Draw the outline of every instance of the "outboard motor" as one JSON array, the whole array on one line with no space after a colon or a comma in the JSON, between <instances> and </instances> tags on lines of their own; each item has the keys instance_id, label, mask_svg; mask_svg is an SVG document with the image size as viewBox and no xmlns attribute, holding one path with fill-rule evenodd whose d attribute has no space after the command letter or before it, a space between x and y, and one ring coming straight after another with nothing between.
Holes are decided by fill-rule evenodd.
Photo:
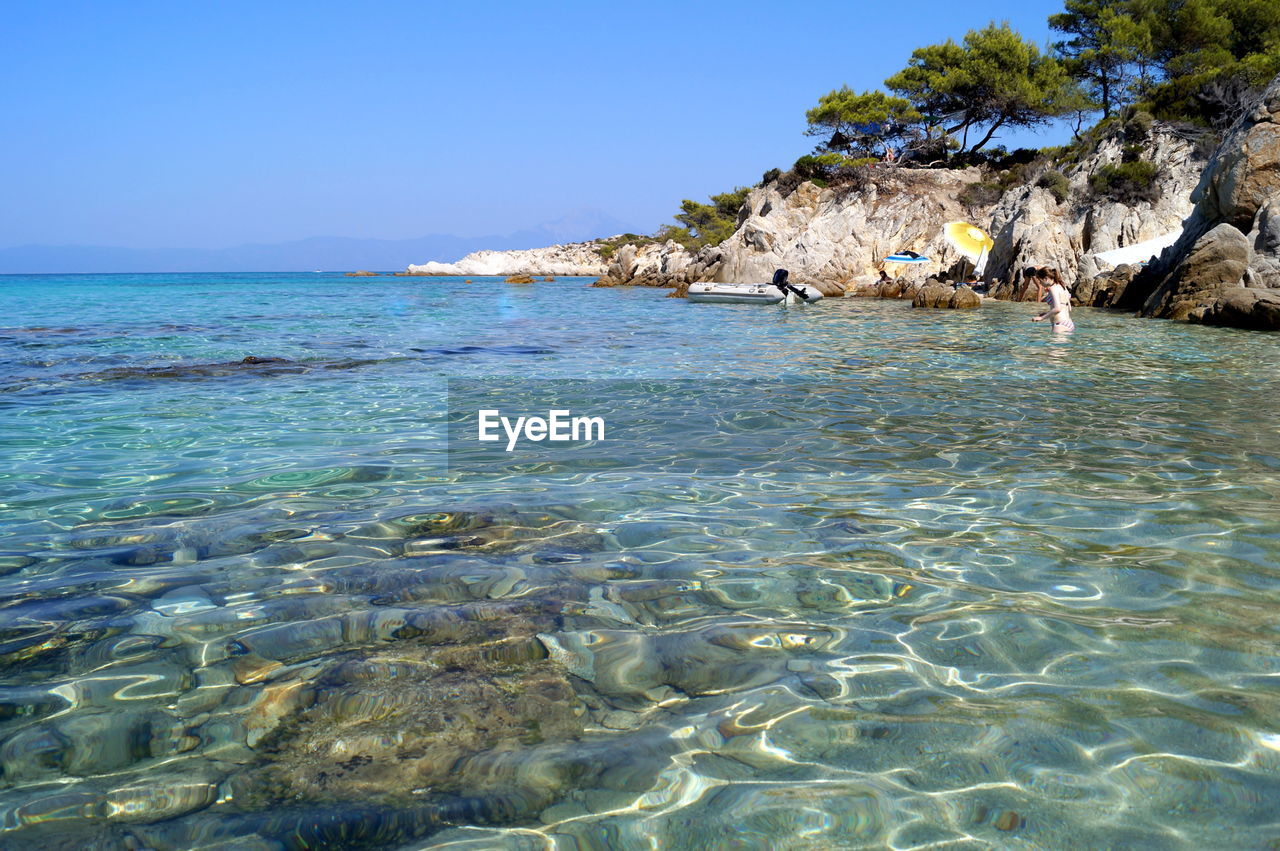
<instances>
[{"instance_id":1,"label":"outboard motor","mask_svg":"<svg viewBox=\"0 0 1280 851\"><path fill-rule=\"evenodd\" d=\"M785 269L777 269L774 274L772 284L780 290L784 295L794 295L807 304L810 300L803 289L789 284L788 282L789 272Z\"/></svg>"}]
</instances>

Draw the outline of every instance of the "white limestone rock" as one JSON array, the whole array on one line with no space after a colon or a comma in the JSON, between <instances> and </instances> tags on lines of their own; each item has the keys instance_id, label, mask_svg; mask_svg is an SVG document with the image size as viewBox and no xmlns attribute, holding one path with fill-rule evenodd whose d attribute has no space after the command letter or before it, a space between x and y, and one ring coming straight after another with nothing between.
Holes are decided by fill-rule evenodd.
<instances>
[{"instance_id":1,"label":"white limestone rock","mask_svg":"<svg viewBox=\"0 0 1280 851\"><path fill-rule=\"evenodd\" d=\"M606 263L599 253L599 242L586 242L532 249L503 251L482 250L467 255L455 263L430 262L418 265L410 265L407 270L411 274L473 277L492 276L508 276L517 274L562 276L597 276L605 273Z\"/></svg>"}]
</instances>

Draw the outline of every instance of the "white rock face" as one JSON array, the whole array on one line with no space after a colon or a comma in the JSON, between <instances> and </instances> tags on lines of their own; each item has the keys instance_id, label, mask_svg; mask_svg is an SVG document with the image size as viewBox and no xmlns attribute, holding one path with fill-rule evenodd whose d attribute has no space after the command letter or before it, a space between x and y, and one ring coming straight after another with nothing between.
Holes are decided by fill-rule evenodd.
<instances>
[{"instance_id":1,"label":"white rock face","mask_svg":"<svg viewBox=\"0 0 1280 851\"><path fill-rule=\"evenodd\" d=\"M455 263L432 262L410 265L407 270L410 274L460 276L507 276L517 274L577 276L605 276L615 273L622 276L617 280L632 285L670 286L673 280L680 278L693 257L683 247L670 240L665 243L640 246L625 245L607 260L600 253L601 243L595 242L558 245L535 249L503 251L484 250L471 253Z\"/></svg>"},{"instance_id":2,"label":"white rock face","mask_svg":"<svg viewBox=\"0 0 1280 851\"><path fill-rule=\"evenodd\" d=\"M1191 196L1206 161L1195 153L1194 144L1158 126L1144 145L1143 157L1159 165L1160 198L1153 203L1141 202L1133 206L1091 197L1090 180L1103 166L1120 164L1124 145L1120 139L1104 140L1097 151L1068 172L1070 195L1060 204L1047 189L1033 185L1020 187L1005 194L991 215L988 231L996 240L986 272L1004 281L1021 281L1021 269L1030 265L1056 267L1070 286L1077 280L1090 279L1101 271L1093 254L1149 240L1179 229L1192 210Z\"/></svg>"},{"instance_id":3,"label":"white rock face","mask_svg":"<svg viewBox=\"0 0 1280 851\"><path fill-rule=\"evenodd\" d=\"M471 253L455 263L430 262L419 265L410 265L407 270L410 274L461 276L508 276L517 274L579 276L598 276L604 274L607 264L598 254L598 243L590 242L523 250L500 251L484 250Z\"/></svg>"},{"instance_id":4,"label":"white rock face","mask_svg":"<svg viewBox=\"0 0 1280 851\"><path fill-rule=\"evenodd\" d=\"M749 213L732 236L717 248L721 259L712 274L716 282L769 281L777 268L786 268L794 281L816 284L830 294L839 294L851 284L877 274L886 255L908 249L932 258L934 263L906 274L942 272L961 257L940 235L946 221L970 219L970 211L956 200L965 187L982 179L980 170L927 170L884 169L870 171L866 185L857 189L822 189L811 183L801 184L786 198L772 185L752 191L746 203Z\"/></svg>"},{"instance_id":5,"label":"white rock face","mask_svg":"<svg viewBox=\"0 0 1280 851\"><path fill-rule=\"evenodd\" d=\"M970 208L956 201L966 186L983 179L980 170L872 170L866 187L842 193L805 183L784 199L772 186L753 191L746 202L750 211L736 232L716 249L708 249L691 263L691 268L719 282L768 280L776 268L788 268L793 278L837 290L868 281L881 269L910 278L947 271L961 256L940 234L946 221L968 220L986 229L996 241L986 266L986 276L1006 282L997 294L1012 297L1025 265L1057 267L1070 286L1075 280L1090 279L1100 271L1092 254L1137 243L1178 229L1192 210L1191 195L1205 163L1190 142L1158 126L1144 145L1144 156L1160 165L1161 198L1130 206L1091 197L1090 180L1105 165L1121 163L1124 142L1113 138L1068 172L1071 193L1062 204L1046 189L1031 184L1008 191L994 207ZM911 269L882 263L884 256L907 248L934 259L934 264ZM720 262L713 264L711 252L719 252Z\"/></svg>"}]
</instances>

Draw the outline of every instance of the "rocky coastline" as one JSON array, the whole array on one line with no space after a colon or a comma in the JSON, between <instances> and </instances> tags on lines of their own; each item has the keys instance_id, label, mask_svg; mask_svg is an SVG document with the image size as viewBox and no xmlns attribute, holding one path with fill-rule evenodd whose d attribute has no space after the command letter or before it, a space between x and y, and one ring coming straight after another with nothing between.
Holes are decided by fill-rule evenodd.
<instances>
[{"instance_id":1,"label":"rocky coastline","mask_svg":"<svg viewBox=\"0 0 1280 851\"><path fill-rule=\"evenodd\" d=\"M1237 120L1214 151L1205 151L1193 129L1158 123L1116 123L1083 158L1058 172L1042 162L1016 184L993 194L979 192L989 175L978 167L919 169L878 166L865 169L857 181L831 187L774 180L751 191L739 212L736 231L722 243L693 252L672 241L617 247L605 240L521 251L480 251L451 264L437 263L409 266L408 275L596 275L596 286L665 286L681 297L693 281L741 282L769 280L775 268L788 268L794 281L817 286L824 294L917 299L926 283L918 273L883 284L877 280L885 255L910 249L937 261L929 270L937 277L959 277L962 258L941 235L944 222L964 219L985 228L995 241L984 273L994 299L1030 298L1021 275L1027 265L1048 265L1060 270L1078 304L1126 310L1140 315L1260 329L1280 329L1280 76L1265 91L1257 106ZM1119 200L1099 191L1099 177L1139 156L1157 167L1151 190L1141 197ZM1097 255L1179 231L1182 237L1146 267L1106 264Z\"/></svg>"},{"instance_id":2,"label":"rocky coastline","mask_svg":"<svg viewBox=\"0 0 1280 851\"><path fill-rule=\"evenodd\" d=\"M1184 227L1181 239L1135 277L1120 306L1138 309L1141 315L1247 328L1280 330L1280 77L1276 77L1254 108L1233 125L1206 168L1191 197L1196 204Z\"/></svg>"},{"instance_id":3,"label":"rocky coastline","mask_svg":"<svg viewBox=\"0 0 1280 851\"><path fill-rule=\"evenodd\" d=\"M469 276L473 277L526 275L549 276L600 276L606 271L607 263L600 255L598 243L587 242L551 246L542 248L505 251L481 250L467 255L455 263L430 262L408 266L406 274L418 276Z\"/></svg>"}]
</instances>

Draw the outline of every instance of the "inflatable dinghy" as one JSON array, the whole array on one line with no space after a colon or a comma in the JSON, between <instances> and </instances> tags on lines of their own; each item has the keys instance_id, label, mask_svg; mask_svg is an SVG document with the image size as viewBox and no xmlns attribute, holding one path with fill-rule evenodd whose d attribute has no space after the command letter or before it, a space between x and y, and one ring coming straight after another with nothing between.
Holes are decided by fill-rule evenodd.
<instances>
[{"instance_id":1,"label":"inflatable dinghy","mask_svg":"<svg viewBox=\"0 0 1280 851\"><path fill-rule=\"evenodd\" d=\"M774 304L782 303L813 303L823 298L822 293L813 285L788 283L786 270L779 270L775 273L773 283L695 283L690 285L686 297L691 302Z\"/></svg>"},{"instance_id":2,"label":"inflatable dinghy","mask_svg":"<svg viewBox=\"0 0 1280 851\"><path fill-rule=\"evenodd\" d=\"M803 301L798 295L790 292L786 293L771 284L758 283L754 284L704 283L696 283L689 286L686 299L693 302L777 304L786 300L790 303ZM818 301L823 295L814 287L807 285L787 285L802 292L809 302Z\"/></svg>"}]
</instances>

